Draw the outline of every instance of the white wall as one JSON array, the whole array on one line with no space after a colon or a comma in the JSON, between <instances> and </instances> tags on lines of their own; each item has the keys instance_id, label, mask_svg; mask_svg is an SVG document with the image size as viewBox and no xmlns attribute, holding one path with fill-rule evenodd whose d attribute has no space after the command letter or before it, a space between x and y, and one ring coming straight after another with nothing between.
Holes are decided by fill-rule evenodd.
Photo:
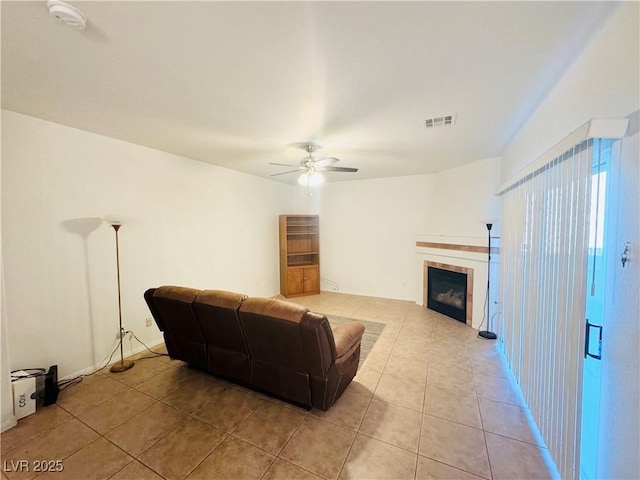
<instances>
[{"instance_id":1,"label":"white wall","mask_svg":"<svg viewBox=\"0 0 640 480\"><path fill-rule=\"evenodd\" d=\"M639 3L627 1L618 9L591 43L508 147L503 158L502 180L507 181L519 170L591 118L625 117L640 108ZM638 337L640 333L638 323L638 267L629 264L623 273L634 280L625 283L626 299L619 298L616 305L610 305L613 315L607 315L602 354L609 357L608 363L603 364L602 398L598 478L640 478L640 470L637 454L639 450L638 428L639 414ZM638 134L626 141L623 179L629 182L628 188L635 192L625 205L624 215L629 217L619 222L619 227L625 229L620 234L637 243L638 237ZM617 263L607 275L619 275L619 252L617 252Z\"/></svg>"},{"instance_id":2,"label":"white wall","mask_svg":"<svg viewBox=\"0 0 640 480\"><path fill-rule=\"evenodd\" d=\"M424 234L452 237L479 237L483 239L487 237L486 221L491 219L498 220L500 215L500 205L499 198L494 195L500 183L501 159L493 158L478 161L465 165L436 173L433 190L429 200L430 210L429 223ZM499 222L492 230L492 236L497 236L499 232Z\"/></svg>"},{"instance_id":3,"label":"white wall","mask_svg":"<svg viewBox=\"0 0 640 480\"><path fill-rule=\"evenodd\" d=\"M623 118L638 108L640 93L638 74L640 53L638 38L639 2L621 2L621 6L612 16L554 89L512 141L504 152L502 162L502 182L509 180L516 172L535 159L570 133L592 118Z\"/></svg>"},{"instance_id":4,"label":"white wall","mask_svg":"<svg viewBox=\"0 0 640 480\"><path fill-rule=\"evenodd\" d=\"M16 425L16 420L13 414L13 401L10 374L10 360L7 321L7 317L5 309L6 305L4 295L4 268L2 256L2 252L0 250L0 412L1 418L0 431L3 431ZM0 245L2 245L2 233L0 230ZM0 166L3 160L0 157ZM0 167L0 180L2 170ZM1 211L0 213L0 226L1 224ZM0 193L1 191L1 180L0 182Z\"/></svg>"},{"instance_id":5,"label":"white wall","mask_svg":"<svg viewBox=\"0 0 640 480\"><path fill-rule=\"evenodd\" d=\"M2 231L7 320L12 369L58 364L61 377L92 367L103 360L111 350L116 335L118 319L114 231L97 218L114 213L125 221L120 233L123 323L146 343L156 343L162 338L156 326L146 328L145 318L151 316L143 299L145 289L165 284L234 290L251 295L273 295L279 291L277 215L288 209L292 187L237 172L8 111L2 111Z\"/></svg>"},{"instance_id":6,"label":"white wall","mask_svg":"<svg viewBox=\"0 0 640 480\"><path fill-rule=\"evenodd\" d=\"M416 176L357 181L348 181L324 184L313 196L305 196L312 206L307 209L317 208L320 215L320 230L321 252L320 258L321 276L338 284L340 291L345 293L410 300L415 299L415 243L417 234L424 231L428 222L429 208L428 204L432 188L432 175ZM332 284L322 283L322 290L332 290ZM304 188L298 198L301 209L304 196Z\"/></svg>"}]
</instances>

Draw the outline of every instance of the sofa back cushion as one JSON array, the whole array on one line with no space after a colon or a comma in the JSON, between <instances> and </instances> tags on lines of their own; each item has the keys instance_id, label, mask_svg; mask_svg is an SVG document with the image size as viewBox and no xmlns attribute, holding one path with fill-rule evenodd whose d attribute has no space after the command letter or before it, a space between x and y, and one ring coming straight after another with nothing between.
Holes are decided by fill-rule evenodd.
<instances>
[{"instance_id":1,"label":"sofa back cushion","mask_svg":"<svg viewBox=\"0 0 640 480\"><path fill-rule=\"evenodd\" d=\"M252 359L252 382L258 388L289 399L303 405L311 406L311 398L306 358L300 331L300 325L308 310L300 305L273 299L255 297L246 299L240 307L240 321L246 336L248 348Z\"/></svg>"},{"instance_id":2,"label":"sofa back cushion","mask_svg":"<svg viewBox=\"0 0 640 480\"><path fill-rule=\"evenodd\" d=\"M155 290L149 299L155 307L150 309L155 318L157 315L156 322L163 331L168 352L172 358L180 359L199 368L207 368L207 354L204 335L199 321L194 310L192 304L200 290L175 286L162 286Z\"/></svg>"},{"instance_id":3,"label":"sofa back cushion","mask_svg":"<svg viewBox=\"0 0 640 480\"><path fill-rule=\"evenodd\" d=\"M238 311L242 303L247 297L241 294L217 290L203 290L197 294L193 306L197 316L200 321L208 351L208 370L215 375L228 378L244 383L250 383L250 363L249 354L245 338L240 323Z\"/></svg>"}]
</instances>

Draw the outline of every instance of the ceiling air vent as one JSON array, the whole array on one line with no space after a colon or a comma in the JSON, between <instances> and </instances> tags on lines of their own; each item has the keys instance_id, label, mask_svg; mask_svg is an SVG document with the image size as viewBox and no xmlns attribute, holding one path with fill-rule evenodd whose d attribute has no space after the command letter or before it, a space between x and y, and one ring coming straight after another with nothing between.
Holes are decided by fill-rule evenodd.
<instances>
[{"instance_id":1,"label":"ceiling air vent","mask_svg":"<svg viewBox=\"0 0 640 480\"><path fill-rule=\"evenodd\" d=\"M451 115L446 115L432 118L425 120L425 124L427 128L428 128L453 125L455 122L455 114L449 114Z\"/></svg>"}]
</instances>

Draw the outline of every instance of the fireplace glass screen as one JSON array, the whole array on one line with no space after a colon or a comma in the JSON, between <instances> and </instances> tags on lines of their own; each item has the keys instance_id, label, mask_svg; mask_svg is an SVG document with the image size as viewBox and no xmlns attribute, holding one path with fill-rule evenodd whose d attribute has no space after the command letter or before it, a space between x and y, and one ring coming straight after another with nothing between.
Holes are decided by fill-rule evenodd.
<instances>
[{"instance_id":1,"label":"fireplace glass screen","mask_svg":"<svg viewBox=\"0 0 640 480\"><path fill-rule=\"evenodd\" d=\"M467 295L467 275L463 273L455 272L432 267L428 267L428 281L427 304L428 308L439 312L461 322L466 323Z\"/></svg>"}]
</instances>

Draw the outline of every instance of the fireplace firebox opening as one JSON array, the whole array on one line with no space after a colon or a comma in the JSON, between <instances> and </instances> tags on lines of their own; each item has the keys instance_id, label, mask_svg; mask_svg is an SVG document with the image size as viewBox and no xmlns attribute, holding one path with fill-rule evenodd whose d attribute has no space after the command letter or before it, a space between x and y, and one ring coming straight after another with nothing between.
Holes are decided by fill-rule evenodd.
<instances>
[{"instance_id":1,"label":"fireplace firebox opening","mask_svg":"<svg viewBox=\"0 0 640 480\"><path fill-rule=\"evenodd\" d=\"M424 295L424 306L471 326L472 311L473 269L430 262L425 262Z\"/></svg>"}]
</instances>

